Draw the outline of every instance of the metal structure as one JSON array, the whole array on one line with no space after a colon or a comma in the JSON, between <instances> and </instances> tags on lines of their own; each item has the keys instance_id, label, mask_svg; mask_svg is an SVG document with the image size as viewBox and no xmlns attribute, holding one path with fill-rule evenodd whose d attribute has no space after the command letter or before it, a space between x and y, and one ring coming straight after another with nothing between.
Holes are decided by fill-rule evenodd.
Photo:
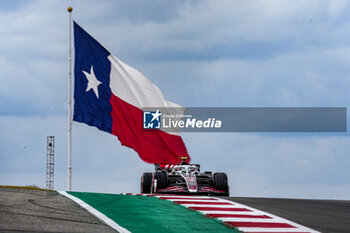
<instances>
[{"instance_id":1,"label":"metal structure","mask_svg":"<svg viewBox=\"0 0 350 233\"><path fill-rule=\"evenodd\" d=\"M67 10L69 13L69 18L68 16L69 24L69 30L68 35L69 33L68 64L68 172L67 177L68 175L67 190L71 192L72 184L72 48L72 19L71 12L73 11L72 7L68 7Z\"/></svg>"},{"instance_id":2,"label":"metal structure","mask_svg":"<svg viewBox=\"0 0 350 233\"><path fill-rule=\"evenodd\" d=\"M55 137L53 136L48 136L47 139L47 158L46 177L46 189L54 190L54 155Z\"/></svg>"}]
</instances>

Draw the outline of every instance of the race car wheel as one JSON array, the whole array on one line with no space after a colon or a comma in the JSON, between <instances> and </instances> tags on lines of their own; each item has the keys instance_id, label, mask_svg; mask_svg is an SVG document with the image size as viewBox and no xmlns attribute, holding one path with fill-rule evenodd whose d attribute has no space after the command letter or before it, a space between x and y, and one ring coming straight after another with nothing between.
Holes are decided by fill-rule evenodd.
<instances>
[{"instance_id":1,"label":"race car wheel","mask_svg":"<svg viewBox=\"0 0 350 233\"><path fill-rule=\"evenodd\" d=\"M151 193L152 179L152 173L143 173L142 177L141 178L141 193Z\"/></svg>"},{"instance_id":2,"label":"race car wheel","mask_svg":"<svg viewBox=\"0 0 350 233\"><path fill-rule=\"evenodd\" d=\"M164 172L156 172L154 177L157 181L157 189L163 189L167 187L168 185L167 174Z\"/></svg>"},{"instance_id":3,"label":"race car wheel","mask_svg":"<svg viewBox=\"0 0 350 233\"><path fill-rule=\"evenodd\" d=\"M224 173L215 173L214 176L214 185L215 189L223 191L228 194L228 184L227 175Z\"/></svg>"}]
</instances>

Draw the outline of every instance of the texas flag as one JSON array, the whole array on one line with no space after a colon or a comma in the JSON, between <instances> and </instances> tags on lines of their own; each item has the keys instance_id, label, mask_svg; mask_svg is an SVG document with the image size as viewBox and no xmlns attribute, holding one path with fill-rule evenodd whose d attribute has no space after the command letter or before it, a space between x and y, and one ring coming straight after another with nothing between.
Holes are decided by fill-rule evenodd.
<instances>
[{"instance_id":1,"label":"texas flag","mask_svg":"<svg viewBox=\"0 0 350 233\"><path fill-rule=\"evenodd\" d=\"M157 86L151 82L141 73L137 70L126 64L114 56L78 25L74 21L75 62L74 101L74 111L73 120L84 123L117 136L122 145L132 148L138 153L141 159L149 163L177 163L180 156L184 156L189 157L184 143L181 137L175 134L171 134L158 129L147 130L143 129L143 107L179 107L179 105L170 102L165 99Z\"/></svg>"}]
</instances>

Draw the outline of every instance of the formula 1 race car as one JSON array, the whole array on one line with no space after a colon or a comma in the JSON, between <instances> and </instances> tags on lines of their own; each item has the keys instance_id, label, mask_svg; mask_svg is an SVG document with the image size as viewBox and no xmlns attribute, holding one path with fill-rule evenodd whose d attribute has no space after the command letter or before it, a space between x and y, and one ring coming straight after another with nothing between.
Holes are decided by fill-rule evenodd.
<instances>
[{"instance_id":1,"label":"formula 1 race car","mask_svg":"<svg viewBox=\"0 0 350 233\"><path fill-rule=\"evenodd\" d=\"M207 171L200 173L200 164L187 164L186 159L188 157L180 157L183 161L177 164L155 164L155 172L147 172L142 174L141 181L141 193L175 194L183 194L206 195L214 195L229 196L229 188L226 173L214 173Z\"/></svg>"}]
</instances>

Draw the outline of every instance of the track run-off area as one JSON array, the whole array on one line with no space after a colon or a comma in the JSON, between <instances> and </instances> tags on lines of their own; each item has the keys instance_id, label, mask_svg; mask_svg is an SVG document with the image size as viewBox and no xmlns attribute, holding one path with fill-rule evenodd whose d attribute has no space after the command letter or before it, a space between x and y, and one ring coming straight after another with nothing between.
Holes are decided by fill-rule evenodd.
<instances>
[{"instance_id":1,"label":"track run-off area","mask_svg":"<svg viewBox=\"0 0 350 233\"><path fill-rule=\"evenodd\" d=\"M238 232L261 233L273 232L294 233L294 232L305 233L316 233L317 231L280 217L233 201L221 198L208 196L188 196L172 195L118 194L85 193L81 192L59 192L74 201L117 231L124 233L130 232L137 233L189 232Z\"/></svg>"}]
</instances>

